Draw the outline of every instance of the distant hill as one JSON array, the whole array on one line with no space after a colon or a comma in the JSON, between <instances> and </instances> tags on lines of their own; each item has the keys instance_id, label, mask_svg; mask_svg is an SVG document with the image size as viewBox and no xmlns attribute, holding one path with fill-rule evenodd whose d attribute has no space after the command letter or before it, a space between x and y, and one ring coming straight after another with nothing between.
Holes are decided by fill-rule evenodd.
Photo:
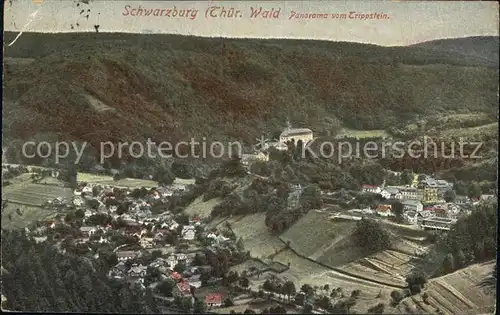
<instances>
[{"instance_id":1,"label":"distant hill","mask_svg":"<svg viewBox=\"0 0 500 315\"><path fill-rule=\"evenodd\" d=\"M483 58L492 62L499 60L499 37L487 36L478 36L476 37L457 38L449 39L444 39L425 42L410 46L410 47L427 48L441 52L445 52L475 56L479 58Z\"/></svg>"},{"instance_id":2,"label":"distant hill","mask_svg":"<svg viewBox=\"0 0 500 315\"><path fill-rule=\"evenodd\" d=\"M296 126L312 128L317 135L345 127L356 129L385 129L403 125L420 117L433 117L446 114L484 113L495 122L497 109L498 67L498 48L492 48L497 38L443 40L406 47L386 47L356 43L275 39L270 40L206 38L175 35L95 33L46 34L24 33L13 45L4 47L3 119L4 139L59 138L85 140L95 144L101 141L132 141L150 137L155 141L206 137L223 141L227 139L241 139L250 143L263 134L273 136L283 128L287 118ZM6 32L3 37L9 43L17 34ZM463 43L468 49L458 49Z\"/></svg>"}]
</instances>

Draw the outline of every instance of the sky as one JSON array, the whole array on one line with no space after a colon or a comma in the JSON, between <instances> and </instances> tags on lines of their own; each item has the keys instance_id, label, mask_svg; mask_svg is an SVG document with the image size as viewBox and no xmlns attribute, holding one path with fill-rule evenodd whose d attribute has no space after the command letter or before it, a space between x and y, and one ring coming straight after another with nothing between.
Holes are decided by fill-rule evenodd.
<instances>
[{"instance_id":1,"label":"sky","mask_svg":"<svg viewBox=\"0 0 500 315\"><path fill-rule=\"evenodd\" d=\"M87 4L74 0L6 0L4 10L4 29L10 31L23 32L84 32L95 31L94 25L99 25L99 32L162 33L219 37L286 38L311 39L368 43L386 46L407 45L435 39L490 35L498 36L499 22L498 2L494 1L323 1L124 1L91 1ZM211 17L221 12L221 8L239 10L235 17L229 18ZM255 18L251 17L252 9L257 10L262 7L261 16ZM268 10L274 13L275 18L262 18L263 12ZM132 16L140 6L143 16ZM220 7L211 11L206 11L211 7ZM192 16L193 10L198 10L196 15ZM171 16L177 11L177 17ZM185 17L179 17L181 11ZM151 14L145 17L146 11ZM184 13L189 9L189 14Z\"/></svg>"}]
</instances>

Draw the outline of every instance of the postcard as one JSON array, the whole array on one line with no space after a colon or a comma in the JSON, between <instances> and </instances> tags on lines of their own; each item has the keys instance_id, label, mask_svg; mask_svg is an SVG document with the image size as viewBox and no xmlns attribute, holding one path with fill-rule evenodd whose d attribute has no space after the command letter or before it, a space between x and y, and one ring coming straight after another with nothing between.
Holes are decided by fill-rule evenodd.
<instances>
[{"instance_id":1,"label":"postcard","mask_svg":"<svg viewBox=\"0 0 500 315\"><path fill-rule=\"evenodd\" d=\"M200 1L23 0L4 1L2 124L2 191L1 282L2 310L10 312L280 314L496 314L496 281L497 277L499 70L499 3L487 1Z\"/></svg>"}]
</instances>

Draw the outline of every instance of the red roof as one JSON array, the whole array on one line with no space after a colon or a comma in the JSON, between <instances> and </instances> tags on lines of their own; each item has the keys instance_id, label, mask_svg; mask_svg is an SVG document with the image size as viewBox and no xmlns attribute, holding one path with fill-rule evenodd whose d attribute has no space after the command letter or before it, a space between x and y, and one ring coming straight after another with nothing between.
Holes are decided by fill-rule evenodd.
<instances>
[{"instance_id":1,"label":"red roof","mask_svg":"<svg viewBox=\"0 0 500 315\"><path fill-rule=\"evenodd\" d=\"M377 188L377 186L375 185L364 185L361 187L366 188Z\"/></svg>"},{"instance_id":2,"label":"red roof","mask_svg":"<svg viewBox=\"0 0 500 315\"><path fill-rule=\"evenodd\" d=\"M180 290L183 295L191 295L191 287L188 281L182 281L177 284L178 289Z\"/></svg>"},{"instance_id":3,"label":"red roof","mask_svg":"<svg viewBox=\"0 0 500 315\"><path fill-rule=\"evenodd\" d=\"M171 276L174 280L178 280L182 279L182 275L174 271L173 270L170 274Z\"/></svg>"},{"instance_id":4,"label":"red roof","mask_svg":"<svg viewBox=\"0 0 500 315\"><path fill-rule=\"evenodd\" d=\"M392 206L390 205L378 205L377 207L377 211L390 211L392 210Z\"/></svg>"},{"instance_id":5,"label":"red roof","mask_svg":"<svg viewBox=\"0 0 500 315\"><path fill-rule=\"evenodd\" d=\"M192 216L191 221L196 222L200 221L201 220L200 217L196 216L194 217L193 218Z\"/></svg>"},{"instance_id":6,"label":"red roof","mask_svg":"<svg viewBox=\"0 0 500 315\"><path fill-rule=\"evenodd\" d=\"M220 304L222 303L223 295L220 293L216 293L214 294L208 294L205 298L205 302L208 304Z\"/></svg>"},{"instance_id":7,"label":"red roof","mask_svg":"<svg viewBox=\"0 0 500 315\"><path fill-rule=\"evenodd\" d=\"M432 211L433 209L433 207L426 207L422 209L425 210Z\"/></svg>"}]
</instances>

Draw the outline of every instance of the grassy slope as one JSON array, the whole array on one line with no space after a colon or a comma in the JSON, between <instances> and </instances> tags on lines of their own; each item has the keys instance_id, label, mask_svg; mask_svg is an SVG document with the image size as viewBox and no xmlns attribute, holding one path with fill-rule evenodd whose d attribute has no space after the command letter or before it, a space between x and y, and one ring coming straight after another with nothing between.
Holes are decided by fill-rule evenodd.
<instances>
[{"instance_id":1,"label":"grassy slope","mask_svg":"<svg viewBox=\"0 0 500 315\"><path fill-rule=\"evenodd\" d=\"M168 35L101 34L34 34L26 33L13 46L5 48L5 57L34 58L34 62L7 61L4 69L4 133L12 137L28 137L41 132L53 135L96 142L104 140L137 140L147 135L157 141L167 139L185 139L192 136L225 139L242 139L251 142L263 133L270 135L281 129L287 117L297 126L310 126L318 133L343 126L366 130L385 129L405 120L413 120L416 113L424 117L446 113L483 113L493 118L497 104L497 60L486 54L454 52L446 49L430 49L426 47L384 47L353 43L289 40L258 40L203 38ZM89 97L111 110L97 111ZM16 34L5 33L7 40Z\"/></svg>"}]
</instances>

